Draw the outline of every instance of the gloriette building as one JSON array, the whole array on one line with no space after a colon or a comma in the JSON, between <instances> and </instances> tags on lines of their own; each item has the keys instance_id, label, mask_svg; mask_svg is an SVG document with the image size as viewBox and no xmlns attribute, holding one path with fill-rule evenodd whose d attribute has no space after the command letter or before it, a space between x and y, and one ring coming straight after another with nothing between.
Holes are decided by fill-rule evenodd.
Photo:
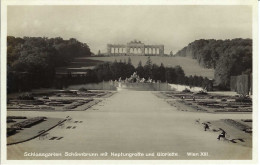
<instances>
[{"instance_id":1,"label":"gloriette building","mask_svg":"<svg viewBox=\"0 0 260 165\"><path fill-rule=\"evenodd\" d=\"M137 41L135 40L130 42L125 45L123 44L107 44L107 55L164 55L164 45L146 45L140 41Z\"/></svg>"}]
</instances>

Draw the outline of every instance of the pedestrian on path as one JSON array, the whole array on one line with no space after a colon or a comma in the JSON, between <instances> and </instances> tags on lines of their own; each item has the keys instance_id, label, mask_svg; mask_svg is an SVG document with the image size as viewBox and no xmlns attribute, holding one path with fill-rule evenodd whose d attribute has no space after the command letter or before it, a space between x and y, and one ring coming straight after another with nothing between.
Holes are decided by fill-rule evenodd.
<instances>
[{"instance_id":1,"label":"pedestrian on path","mask_svg":"<svg viewBox=\"0 0 260 165\"><path fill-rule=\"evenodd\" d=\"M224 138L226 137L226 133L223 129L219 128L220 131L222 131L221 134L220 133L217 139L220 140L221 137Z\"/></svg>"},{"instance_id":2,"label":"pedestrian on path","mask_svg":"<svg viewBox=\"0 0 260 165\"><path fill-rule=\"evenodd\" d=\"M209 129L209 125L207 123L203 123L204 125L204 131L208 131L206 130Z\"/></svg>"}]
</instances>

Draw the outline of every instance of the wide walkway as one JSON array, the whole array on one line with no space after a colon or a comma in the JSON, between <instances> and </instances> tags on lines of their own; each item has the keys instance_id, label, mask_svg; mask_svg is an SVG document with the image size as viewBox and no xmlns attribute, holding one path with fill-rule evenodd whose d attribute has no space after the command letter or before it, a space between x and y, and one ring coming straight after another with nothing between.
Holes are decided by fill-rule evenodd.
<instances>
[{"instance_id":1,"label":"wide walkway","mask_svg":"<svg viewBox=\"0 0 260 165\"><path fill-rule=\"evenodd\" d=\"M50 137L64 137L60 140L43 140L35 139L25 143L9 146L7 148L8 159L251 159L252 149L223 141L217 141L217 136L213 133L202 131L204 130L193 122L198 118L209 120L224 118L232 118L236 119L243 118L251 118L250 114L214 114L185 112L177 111L163 100L157 97L150 91L130 91L122 90L111 97L96 105L91 109L86 111L68 112L8 112L9 115L47 116L56 117L62 117L71 116L74 121L82 121L82 123L67 122L64 128L56 128L50 131ZM159 152L168 153L178 153L178 156L142 157L122 157L110 156L110 152L119 153L155 153ZM24 157L24 152L49 153L57 152L63 154L63 157ZM90 153L98 153L107 152L108 156L80 156L68 157L64 156L65 152ZM208 152L208 156L187 156L187 152ZM76 126L76 129L66 129L67 126Z\"/></svg>"}]
</instances>

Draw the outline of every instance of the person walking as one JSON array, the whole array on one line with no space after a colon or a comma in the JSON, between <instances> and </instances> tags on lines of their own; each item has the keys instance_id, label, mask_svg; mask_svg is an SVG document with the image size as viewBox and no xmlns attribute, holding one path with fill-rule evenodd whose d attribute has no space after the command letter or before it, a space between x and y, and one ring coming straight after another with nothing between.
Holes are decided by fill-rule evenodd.
<instances>
[{"instance_id":1,"label":"person walking","mask_svg":"<svg viewBox=\"0 0 260 165\"><path fill-rule=\"evenodd\" d=\"M222 129L221 128L219 129L221 132L218 137L217 139L220 140L221 137L224 138L226 137L226 132Z\"/></svg>"},{"instance_id":2,"label":"person walking","mask_svg":"<svg viewBox=\"0 0 260 165\"><path fill-rule=\"evenodd\" d=\"M206 130L209 129L209 125L207 123L203 123L204 125L204 131L208 131Z\"/></svg>"}]
</instances>

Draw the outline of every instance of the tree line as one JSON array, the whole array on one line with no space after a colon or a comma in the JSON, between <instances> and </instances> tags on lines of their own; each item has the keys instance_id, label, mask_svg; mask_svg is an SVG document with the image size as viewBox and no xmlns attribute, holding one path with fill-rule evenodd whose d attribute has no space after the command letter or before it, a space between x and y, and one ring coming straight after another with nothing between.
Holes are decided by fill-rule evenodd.
<instances>
[{"instance_id":1,"label":"tree line","mask_svg":"<svg viewBox=\"0 0 260 165\"><path fill-rule=\"evenodd\" d=\"M123 80L130 77L135 71L141 78L152 79L156 81L187 85L192 86L203 86L209 82L207 78L192 76L187 77L180 66L170 67L165 67L162 63L160 66L153 64L149 56L145 64L143 65L141 60L136 68L132 65L131 58L126 61L122 61L106 62L98 65L93 69L89 69L84 75L78 76L74 76L69 72L61 77L57 77L54 68L68 65L75 57L90 56L92 54L89 47L86 43L82 43L73 38L66 40L59 37L55 38L37 37L22 37L24 38L9 36L7 38L7 88L8 92L28 91L32 89L41 88L57 87L58 88L74 84L91 83L113 80L117 80L121 77Z\"/></svg>"},{"instance_id":2,"label":"tree line","mask_svg":"<svg viewBox=\"0 0 260 165\"><path fill-rule=\"evenodd\" d=\"M37 37L22 37L24 38L9 36L7 38L7 70L8 92L19 91L19 89L28 90L26 89L45 87L49 87L53 84L53 80L55 76L55 67L64 66L70 63L73 58L77 57L86 56L90 56L91 52L89 47L86 43L82 43L73 38L66 40L59 37L55 38Z\"/></svg>"},{"instance_id":3,"label":"tree line","mask_svg":"<svg viewBox=\"0 0 260 165\"><path fill-rule=\"evenodd\" d=\"M235 76L246 73L247 74L252 73L252 39L245 39L237 38L239 39L225 40L216 40L212 39L208 40L203 39L194 41L176 53L175 55L178 56L190 57L197 60L200 65L206 68L211 68L215 69L214 79L216 84L222 89L230 89L230 77Z\"/></svg>"},{"instance_id":4,"label":"tree line","mask_svg":"<svg viewBox=\"0 0 260 165\"><path fill-rule=\"evenodd\" d=\"M70 73L66 76L61 78L59 82L65 83L66 85L71 84L97 83L102 81L119 80L119 79L124 80L130 77L135 71L140 78L145 78L146 80L151 79L157 82L165 82L174 84L178 84L187 85L191 87L197 86L199 87L208 88L211 82L208 78L200 76L186 76L181 66L169 67L164 67L163 63L159 66L151 61L149 55L147 61L143 66L141 60L136 68L132 65L130 56L127 61L122 61L107 62L97 65L93 70L88 70L86 75L80 76L72 77ZM59 83L59 87L61 87L60 85Z\"/></svg>"}]
</instances>

